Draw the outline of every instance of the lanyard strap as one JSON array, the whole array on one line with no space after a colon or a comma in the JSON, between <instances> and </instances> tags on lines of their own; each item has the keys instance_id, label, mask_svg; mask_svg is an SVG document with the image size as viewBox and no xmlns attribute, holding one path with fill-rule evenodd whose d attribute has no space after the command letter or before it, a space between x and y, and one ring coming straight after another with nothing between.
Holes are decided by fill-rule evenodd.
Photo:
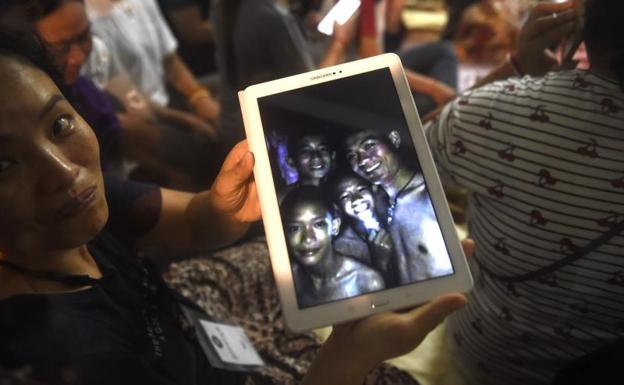
<instances>
[{"instance_id":1,"label":"lanyard strap","mask_svg":"<svg viewBox=\"0 0 624 385\"><path fill-rule=\"evenodd\" d=\"M73 286L92 286L101 283L101 279L95 279L87 275L69 275L56 272L38 271L23 267L8 261L0 259L0 265L28 276L43 280L61 283Z\"/></svg>"},{"instance_id":2,"label":"lanyard strap","mask_svg":"<svg viewBox=\"0 0 624 385\"><path fill-rule=\"evenodd\" d=\"M534 280L555 272L565 266L581 258L594 251L609 241L610 239L619 234L624 230L624 220L614 226L608 231L604 233L581 248L577 250L572 254L556 262L537 270L514 276L501 275L493 272L479 261L476 257L474 259L482 270L489 275L497 280L509 283L516 283L530 280Z\"/></svg>"}]
</instances>

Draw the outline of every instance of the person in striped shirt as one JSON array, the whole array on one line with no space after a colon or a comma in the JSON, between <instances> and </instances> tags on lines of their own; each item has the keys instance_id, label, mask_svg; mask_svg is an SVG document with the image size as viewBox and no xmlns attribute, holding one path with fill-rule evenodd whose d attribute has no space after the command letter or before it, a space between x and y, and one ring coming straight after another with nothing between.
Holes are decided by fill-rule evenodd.
<instances>
[{"instance_id":1,"label":"person in striped shirt","mask_svg":"<svg viewBox=\"0 0 624 385\"><path fill-rule=\"evenodd\" d=\"M624 234L616 235L583 257L532 279L512 279L552 265L573 254L624 220L624 25L621 21L624 3L612 0L587 0L584 35L591 63L590 70L553 70L555 63L554 56L547 49L571 34L576 27L578 12L570 2L558 4L540 4L533 11L520 36L518 52L491 77L511 76L513 70L533 76L515 77L469 91L445 107L425 128L440 170L470 191L468 215L469 234L477 242L472 267L476 282L467 307L449 320L447 334L454 356L470 384L549 385L558 371L575 360L624 336Z\"/></svg>"}]
</instances>

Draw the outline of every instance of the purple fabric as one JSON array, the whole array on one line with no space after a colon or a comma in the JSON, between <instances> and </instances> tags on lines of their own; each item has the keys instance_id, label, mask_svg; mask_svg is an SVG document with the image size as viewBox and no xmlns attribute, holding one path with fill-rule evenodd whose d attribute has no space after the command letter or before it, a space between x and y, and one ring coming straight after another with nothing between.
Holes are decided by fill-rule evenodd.
<instances>
[{"instance_id":1,"label":"purple fabric","mask_svg":"<svg viewBox=\"0 0 624 385\"><path fill-rule=\"evenodd\" d=\"M109 95L97 88L94 83L84 77L79 77L77 81L71 86L71 97L74 108L93 129L99 142L101 165L103 170L109 168L111 164L120 160L121 154L121 127L111 100Z\"/></svg>"}]
</instances>

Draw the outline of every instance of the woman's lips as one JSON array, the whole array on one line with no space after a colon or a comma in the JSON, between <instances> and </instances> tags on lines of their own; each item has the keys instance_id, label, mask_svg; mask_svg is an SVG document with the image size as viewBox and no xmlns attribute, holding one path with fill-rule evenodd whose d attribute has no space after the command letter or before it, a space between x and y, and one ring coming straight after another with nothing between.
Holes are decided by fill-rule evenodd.
<instances>
[{"instance_id":1,"label":"woman's lips","mask_svg":"<svg viewBox=\"0 0 624 385\"><path fill-rule=\"evenodd\" d=\"M86 209L95 201L96 195L97 186L92 186L81 191L77 196L73 197L58 210L55 216L56 220L61 221L65 220L74 216L78 214Z\"/></svg>"}]
</instances>

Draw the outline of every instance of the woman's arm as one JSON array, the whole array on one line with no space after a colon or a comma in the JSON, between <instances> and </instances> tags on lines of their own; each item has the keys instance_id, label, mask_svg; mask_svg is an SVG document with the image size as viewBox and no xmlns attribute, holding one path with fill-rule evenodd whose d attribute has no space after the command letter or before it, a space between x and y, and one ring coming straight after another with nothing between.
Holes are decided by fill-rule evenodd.
<instances>
[{"instance_id":1,"label":"woman's arm","mask_svg":"<svg viewBox=\"0 0 624 385\"><path fill-rule=\"evenodd\" d=\"M194 108L197 115L206 120L215 120L218 116L220 109L219 103L214 99L208 89L200 84L183 61L176 52L175 52L164 58L163 64L168 82L177 90L186 97L190 105Z\"/></svg>"},{"instance_id":2,"label":"woman's arm","mask_svg":"<svg viewBox=\"0 0 624 385\"><path fill-rule=\"evenodd\" d=\"M185 251L200 248L218 248L233 243L245 234L251 222L259 220L261 215L253 174L254 159L249 150L246 142L240 142L228 155L211 189L198 194L162 189L162 205L159 219L154 229L137 243L140 248L156 248L169 251Z\"/></svg>"}]
</instances>

